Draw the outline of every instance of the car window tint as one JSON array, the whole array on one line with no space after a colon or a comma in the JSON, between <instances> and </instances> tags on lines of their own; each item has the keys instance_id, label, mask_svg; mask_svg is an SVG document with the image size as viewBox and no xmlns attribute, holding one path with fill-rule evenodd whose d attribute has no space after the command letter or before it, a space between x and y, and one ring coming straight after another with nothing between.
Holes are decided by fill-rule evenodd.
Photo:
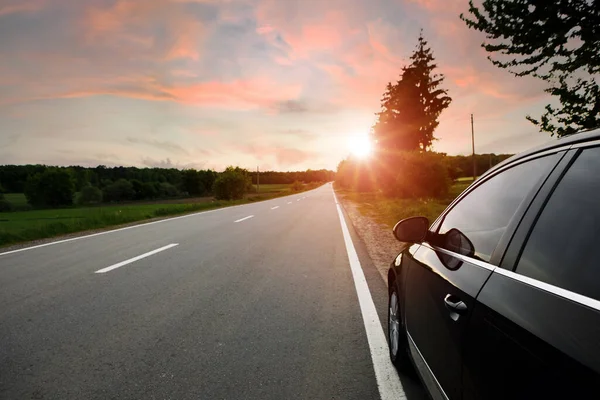
<instances>
[{"instance_id":1,"label":"car window tint","mask_svg":"<svg viewBox=\"0 0 600 400\"><path fill-rule=\"evenodd\" d=\"M522 252L516 271L520 274L600 300L600 244L598 240L600 236L600 147L583 151L558 184L539 217Z\"/></svg>"},{"instance_id":2,"label":"car window tint","mask_svg":"<svg viewBox=\"0 0 600 400\"><path fill-rule=\"evenodd\" d=\"M438 232L443 235L449 236L449 240L445 240L441 235L438 245L458 253L489 261L492 253L497 245L511 219L523 200L549 168L554 158L549 156L539 158L519 164L494 176L477 187L457 203L446 215Z\"/></svg>"}]
</instances>

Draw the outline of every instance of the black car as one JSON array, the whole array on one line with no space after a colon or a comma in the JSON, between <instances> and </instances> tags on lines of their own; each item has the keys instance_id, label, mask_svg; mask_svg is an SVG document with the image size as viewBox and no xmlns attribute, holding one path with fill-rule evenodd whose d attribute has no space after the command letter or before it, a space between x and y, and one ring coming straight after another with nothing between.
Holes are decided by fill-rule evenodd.
<instances>
[{"instance_id":1,"label":"black car","mask_svg":"<svg viewBox=\"0 0 600 400\"><path fill-rule=\"evenodd\" d=\"M600 129L555 141L551 144L513 157L496 166L478 179L453 202L432 225L424 216L401 220L394 228L395 238L408 244L393 262L388 273L389 300L388 335L392 362L400 369L412 363L433 399L600 399Z\"/></svg>"}]
</instances>

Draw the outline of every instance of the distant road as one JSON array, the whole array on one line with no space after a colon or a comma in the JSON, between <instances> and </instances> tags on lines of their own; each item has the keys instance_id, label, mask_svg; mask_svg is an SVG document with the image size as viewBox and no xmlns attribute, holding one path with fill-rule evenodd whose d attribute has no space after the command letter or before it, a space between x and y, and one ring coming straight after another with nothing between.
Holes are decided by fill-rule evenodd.
<instances>
[{"instance_id":1,"label":"distant road","mask_svg":"<svg viewBox=\"0 0 600 400\"><path fill-rule=\"evenodd\" d=\"M358 237L346 225L329 184L312 191L273 200L179 217L37 247L0 254L0 399L363 399L424 398L415 381L397 374L388 361L384 332L387 302L386 286L366 255Z\"/></svg>"}]
</instances>

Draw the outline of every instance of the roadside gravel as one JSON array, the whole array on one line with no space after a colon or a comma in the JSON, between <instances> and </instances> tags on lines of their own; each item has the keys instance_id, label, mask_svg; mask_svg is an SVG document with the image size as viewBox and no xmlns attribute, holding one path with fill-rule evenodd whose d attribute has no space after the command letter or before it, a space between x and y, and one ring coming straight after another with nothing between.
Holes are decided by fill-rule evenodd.
<instances>
[{"instance_id":1,"label":"roadside gravel","mask_svg":"<svg viewBox=\"0 0 600 400\"><path fill-rule=\"evenodd\" d=\"M401 242L397 241L388 227L359 212L357 204L350 200L344 198L344 196L338 194L338 198L350 218L355 229L364 242L370 257L383 279L387 283L387 273L389 265L393 258L399 254L403 246Z\"/></svg>"}]
</instances>

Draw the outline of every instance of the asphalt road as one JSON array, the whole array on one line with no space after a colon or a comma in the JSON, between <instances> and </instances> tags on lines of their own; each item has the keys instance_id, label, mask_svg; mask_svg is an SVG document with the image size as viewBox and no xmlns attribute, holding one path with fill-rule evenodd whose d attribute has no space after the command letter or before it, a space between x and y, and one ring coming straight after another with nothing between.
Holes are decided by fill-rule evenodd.
<instances>
[{"instance_id":1,"label":"asphalt road","mask_svg":"<svg viewBox=\"0 0 600 400\"><path fill-rule=\"evenodd\" d=\"M357 235L348 227L354 247L350 251L330 184L313 191L258 203L201 213L0 255L0 399L386 399L396 398L423 399L422 389L412 377L398 376L382 353L381 341L386 315L386 292L383 280L369 260ZM361 268L365 282L355 283ZM369 315L368 304L376 306Z\"/></svg>"}]
</instances>

